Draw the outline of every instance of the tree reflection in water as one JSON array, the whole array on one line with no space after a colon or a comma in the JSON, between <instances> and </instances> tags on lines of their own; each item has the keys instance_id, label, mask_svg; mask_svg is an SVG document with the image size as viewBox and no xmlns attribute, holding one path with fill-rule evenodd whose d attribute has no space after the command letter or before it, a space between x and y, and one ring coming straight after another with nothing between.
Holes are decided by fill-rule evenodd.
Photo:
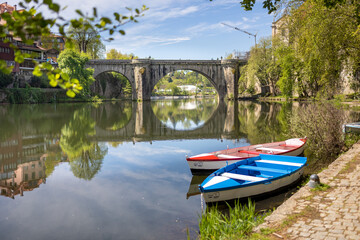
<instances>
[{"instance_id":1,"label":"tree reflection in water","mask_svg":"<svg viewBox=\"0 0 360 240\"><path fill-rule=\"evenodd\" d=\"M107 154L107 147L103 144L89 141L89 136L92 136L96 134L95 127L95 122L90 115L91 108L85 107L75 112L72 120L61 129L60 146L62 150L68 157L73 175L86 180L91 180L99 171L101 167L104 156Z\"/></svg>"}]
</instances>

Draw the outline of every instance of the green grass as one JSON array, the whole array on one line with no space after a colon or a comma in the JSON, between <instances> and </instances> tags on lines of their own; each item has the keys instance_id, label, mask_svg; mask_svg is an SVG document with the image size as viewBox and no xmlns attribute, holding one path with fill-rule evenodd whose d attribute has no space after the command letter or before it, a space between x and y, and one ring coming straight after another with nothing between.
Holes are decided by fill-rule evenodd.
<instances>
[{"instance_id":1,"label":"green grass","mask_svg":"<svg viewBox=\"0 0 360 240\"><path fill-rule=\"evenodd\" d=\"M199 239L214 239L218 240L225 239L247 239L251 233L254 227L263 222L265 216L255 212L255 204L249 200L247 204L242 205L236 201L234 207L230 207L228 204L229 210L228 215L220 211L217 206L209 207L201 216L199 225L200 233Z\"/></svg>"},{"instance_id":2,"label":"green grass","mask_svg":"<svg viewBox=\"0 0 360 240\"><path fill-rule=\"evenodd\" d=\"M317 184L315 188L310 189L310 191L325 191L329 189L330 187L329 185L322 183L318 184Z\"/></svg>"}]
</instances>

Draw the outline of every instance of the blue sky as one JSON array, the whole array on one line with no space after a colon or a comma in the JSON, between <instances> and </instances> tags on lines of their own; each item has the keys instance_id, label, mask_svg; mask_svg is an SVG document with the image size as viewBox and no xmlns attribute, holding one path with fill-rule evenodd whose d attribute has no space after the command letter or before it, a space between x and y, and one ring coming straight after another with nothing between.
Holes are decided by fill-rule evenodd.
<instances>
[{"instance_id":1,"label":"blue sky","mask_svg":"<svg viewBox=\"0 0 360 240\"><path fill-rule=\"evenodd\" d=\"M116 35L114 41L105 43L107 50L114 48L124 53L133 53L141 58L148 58L149 56L155 59L216 59L226 55L235 51L249 51L254 44L254 38L244 33L225 26L220 23L224 22L254 34L258 33L257 41L262 37L266 37L271 35L271 24L273 20L273 16L267 14L266 10L262 9L262 1L258 1L253 11L246 11L242 9L239 0L214 0L210 2L209 0L134 0L92 0L88 1L80 0L63 0L61 1L53 0L68 8L63 11L62 15L68 18L75 16L74 9L80 9L84 12L92 12L92 7L97 7L99 15L106 16L111 16L114 11L125 14L128 13L125 7L140 7L145 4L150 9L145 12L145 16L140 18L138 23L131 23L124 25L126 36Z\"/></svg>"}]
</instances>

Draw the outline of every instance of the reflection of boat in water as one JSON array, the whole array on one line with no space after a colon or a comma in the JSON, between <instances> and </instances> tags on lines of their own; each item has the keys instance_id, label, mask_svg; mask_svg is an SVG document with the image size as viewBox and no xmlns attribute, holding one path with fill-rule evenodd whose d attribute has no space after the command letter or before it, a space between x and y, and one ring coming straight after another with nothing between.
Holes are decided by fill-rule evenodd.
<instances>
[{"instance_id":1,"label":"reflection of boat in water","mask_svg":"<svg viewBox=\"0 0 360 240\"><path fill-rule=\"evenodd\" d=\"M186 196L187 199L192 196L194 196L200 194L199 185L209 176L207 175L193 175L192 179L189 186L189 189Z\"/></svg>"},{"instance_id":2,"label":"reflection of boat in water","mask_svg":"<svg viewBox=\"0 0 360 240\"><path fill-rule=\"evenodd\" d=\"M306 142L306 138L294 138L279 142L267 143L235 148L229 149L208 153L201 154L190 157L187 157L187 161L192 172L204 170L216 170L229 164L231 164L244 159L257 156L260 154L277 155L297 156L301 154L304 150Z\"/></svg>"},{"instance_id":3,"label":"reflection of boat in water","mask_svg":"<svg viewBox=\"0 0 360 240\"><path fill-rule=\"evenodd\" d=\"M203 195L206 202L213 202L230 200L235 199L243 199L249 197L255 197L270 193L285 188L299 180L303 172L307 159L304 157L297 157L270 155L261 154L259 156L242 160L222 168L216 171L204 180L204 182L199 186L200 190Z\"/></svg>"}]
</instances>

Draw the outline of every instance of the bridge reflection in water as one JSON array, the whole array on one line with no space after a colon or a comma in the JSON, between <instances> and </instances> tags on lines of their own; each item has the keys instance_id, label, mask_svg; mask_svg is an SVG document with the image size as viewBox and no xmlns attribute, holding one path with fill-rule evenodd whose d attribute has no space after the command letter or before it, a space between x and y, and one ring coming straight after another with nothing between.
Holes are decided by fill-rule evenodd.
<instances>
[{"instance_id":1,"label":"bridge reflection in water","mask_svg":"<svg viewBox=\"0 0 360 240\"><path fill-rule=\"evenodd\" d=\"M114 130L110 128L103 128L96 124L96 134L91 139L95 141L131 141L136 142L160 140L193 139L211 139L215 138L219 139L226 138L238 138L240 133L239 130L239 121L237 115L237 102L230 104L220 101L217 105L213 105L212 111L209 115L209 118L201 121L204 125L199 125L195 128L192 126L186 127L179 130L170 127L166 123L170 119L159 119L157 115L153 111L155 107L164 102L133 102L131 107L132 113L130 118L125 126L119 129ZM194 109L199 116L200 109ZM95 111L105 111L101 108ZM188 118L185 113L183 118ZM98 122L96 118L94 122ZM178 124L175 121L174 125Z\"/></svg>"},{"instance_id":2,"label":"bridge reflection in water","mask_svg":"<svg viewBox=\"0 0 360 240\"><path fill-rule=\"evenodd\" d=\"M53 235L62 239L115 238L122 235L124 239L147 239L147 235L157 239L176 239L185 237L184 228L195 229L189 234L196 239L198 226L198 214L201 210L199 196L193 196L202 177L193 177L185 159L185 154L193 154L225 148L278 140L286 130L283 121L291 110L291 105L244 102L218 102L212 99L187 99L189 100L140 102L108 102L101 104L76 104L0 105L0 187L1 191L0 210L4 216L10 216L6 223L0 225L0 229L5 239L25 238L30 239L48 238L47 232L39 231L31 226L42 224ZM14 231L19 225L23 226L23 231ZM8 197L17 199L9 202Z\"/></svg>"},{"instance_id":3,"label":"bridge reflection in water","mask_svg":"<svg viewBox=\"0 0 360 240\"><path fill-rule=\"evenodd\" d=\"M0 116L5 124L0 127L2 134L0 141L0 183L1 195L13 198L16 194L22 196L24 191L31 191L46 182L46 178L54 171L55 166L63 162L69 162L74 176L90 181L100 170L108 147L105 143L110 143L115 147L117 143L126 142L144 142L192 139L220 139L237 140L242 139L243 144L274 141L281 131L278 116L282 106L278 104L269 104L249 102L218 102L214 99L188 99L179 101L165 100L146 102L114 102L97 105L82 104L66 105L41 105L1 106Z\"/></svg>"}]
</instances>

